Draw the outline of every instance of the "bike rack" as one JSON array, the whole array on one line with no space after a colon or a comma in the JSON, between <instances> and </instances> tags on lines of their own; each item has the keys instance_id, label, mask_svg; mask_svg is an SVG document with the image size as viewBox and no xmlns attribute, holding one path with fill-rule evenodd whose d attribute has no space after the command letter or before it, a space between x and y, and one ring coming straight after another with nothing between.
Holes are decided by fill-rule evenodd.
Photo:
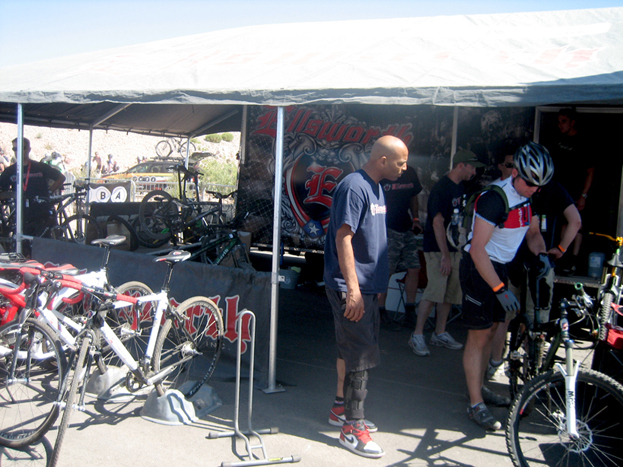
<instances>
[{"instance_id":1,"label":"bike rack","mask_svg":"<svg viewBox=\"0 0 623 467\"><path fill-rule=\"evenodd\" d=\"M222 462L221 467L231 467L265 465L300 462L301 456L295 455L286 457L268 458L261 434L275 434L280 431L276 427L254 431L252 427L252 413L254 370L255 338L255 316L250 310L242 310L236 321L236 325L238 338L237 349L234 427L234 431L218 432L210 432L207 439L212 439L228 437L237 437L245 442L246 454L238 455L235 448L235 440L233 444L234 454L241 458L247 457L249 459L236 462ZM250 315L250 351L249 380L248 413L248 431L242 432L239 428L239 412L240 404L242 339L241 334L242 320L245 315ZM262 458L253 453L254 449L260 449L262 453ZM257 438L258 444L253 445L250 440L251 436Z\"/></svg>"}]
</instances>

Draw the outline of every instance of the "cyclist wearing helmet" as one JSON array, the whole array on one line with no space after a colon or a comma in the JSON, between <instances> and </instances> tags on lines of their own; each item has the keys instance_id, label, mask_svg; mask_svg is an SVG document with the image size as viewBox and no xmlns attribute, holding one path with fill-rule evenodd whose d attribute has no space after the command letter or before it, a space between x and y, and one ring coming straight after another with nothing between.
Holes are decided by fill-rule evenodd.
<instances>
[{"instance_id":1,"label":"cyclist wearing helmet","mask_svg":"<svg viewBox=\"0 0 623 467\"><path fill-rule=\"evenodd\" d=\"M508 290L508 278L507 265L514 257L524 238L531 252L537 255L546 253L545 243L540 233L538 218L533 212L529 202L530 197L551 180L554 170L552 161L546 148L536 143L529 143L519 148L514 157L515 166L510 177L493 183L503 189L509 207L508 212L502 195L494 191L484 192L475 203L472 231L460 263L460 278L463 294L462 310L464 323L469 331L463 359L469 396L468 414L477 424L488 430L500 430L501 424L491 414L486 404L501 406L508 405L510 401L483 387L483 381L491 349L492 340L500 322L504 322L507 312L518 312L519 302L513 293Z\"/></svg>"}]
</instances>

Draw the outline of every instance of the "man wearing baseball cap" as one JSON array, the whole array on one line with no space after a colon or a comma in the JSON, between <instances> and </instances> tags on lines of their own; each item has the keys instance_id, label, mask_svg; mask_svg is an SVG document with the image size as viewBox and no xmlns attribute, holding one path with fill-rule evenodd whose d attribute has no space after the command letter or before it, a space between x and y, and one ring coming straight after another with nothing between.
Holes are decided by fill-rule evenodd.
<instances>
[{"instance_id":1,"label":"man wearing baseball cap","mask_svg":"<svg viewBox=\"0 0 623 467\"><path fill-rule=\"evenodd\" d=\"M469 180L474 177L477 168L484 166L473 152L462 149L457 151L452 159L452 170L439 180L431 191L428 201L427 221L424 231L423 248L427 271L428 283L418 308L416 328L407 342L417 356L428 356L430 352L423 335L425 323L433 308L436 304L436 328L430 339L431 344L455 350L461 350L463 345L454 340L445 329L448 316L453 304L462 304L462 297L458 271L461 254L449 244L446 238L446 229L451 220L454 209L461 209L461 201L465 191L461 182Z\"/></svg>"}]
</instances>

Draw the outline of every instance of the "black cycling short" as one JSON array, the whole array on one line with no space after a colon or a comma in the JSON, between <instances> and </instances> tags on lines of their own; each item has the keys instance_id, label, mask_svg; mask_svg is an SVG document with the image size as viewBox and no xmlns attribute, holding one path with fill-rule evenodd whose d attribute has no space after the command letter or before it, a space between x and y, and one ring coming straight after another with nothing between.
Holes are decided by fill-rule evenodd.
<instances>
[{"instance_id":1,"label":"black cycling short","mask_svg":"<svg viewBox=\"0 0 623 467\"><path fill-rule=\"evenodd\" d=\"M466 253L462 255L459 270L459 275L463 294L462 305L462 321L467 329L482 330L491 328L495 322L504 322L506 318L506 313L489 284L486 283L477 270L470 254ZM492 262L495 270L503 283L508 284L508 275L506 265L498 262Z\"/></svg>"}]
</instances>

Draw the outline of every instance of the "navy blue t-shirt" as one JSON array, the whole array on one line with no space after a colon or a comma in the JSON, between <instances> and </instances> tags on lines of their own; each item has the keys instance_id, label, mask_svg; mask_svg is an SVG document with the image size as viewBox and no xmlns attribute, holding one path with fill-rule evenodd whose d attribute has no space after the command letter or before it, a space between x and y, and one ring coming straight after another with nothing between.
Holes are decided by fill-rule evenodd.
<instances>
[{"instance_id":1,"label":"navy blue t-shirt","mask_svg":"<svg viewBox=\"0 0 623 467\"><path fill-rule=\"evenodd\" d=\"M387 208L387 227L398 232L405 232L411 230L413 221L409 211L411 204L411 199L423 190L416 172L414 168L407 166L407 168L396 181L382 180L381 183L385 196ZM416 217L419 213L411 213Z\"/></svg>"},{"instance_id":2,"label":"navy blue t-shirt","mask_svg":"<svg viewBox=\"0 0 623 467\"><path fill-rule=\"evenodd\" d=\"M330 220L325 240L324 271L325 286L335 290L347 292L346 284L340 269L336 244L336 235L341 226L345 224L349 225L354 234L352 241L356 270L361 293L366 294L373 294L385 292L388 286L389 274L387 251L386 218L386 207L383 192L379 184L375 183L362 169L346 176L340 183L334 192L330 215Z\"/></svg>"}]
</instances>

